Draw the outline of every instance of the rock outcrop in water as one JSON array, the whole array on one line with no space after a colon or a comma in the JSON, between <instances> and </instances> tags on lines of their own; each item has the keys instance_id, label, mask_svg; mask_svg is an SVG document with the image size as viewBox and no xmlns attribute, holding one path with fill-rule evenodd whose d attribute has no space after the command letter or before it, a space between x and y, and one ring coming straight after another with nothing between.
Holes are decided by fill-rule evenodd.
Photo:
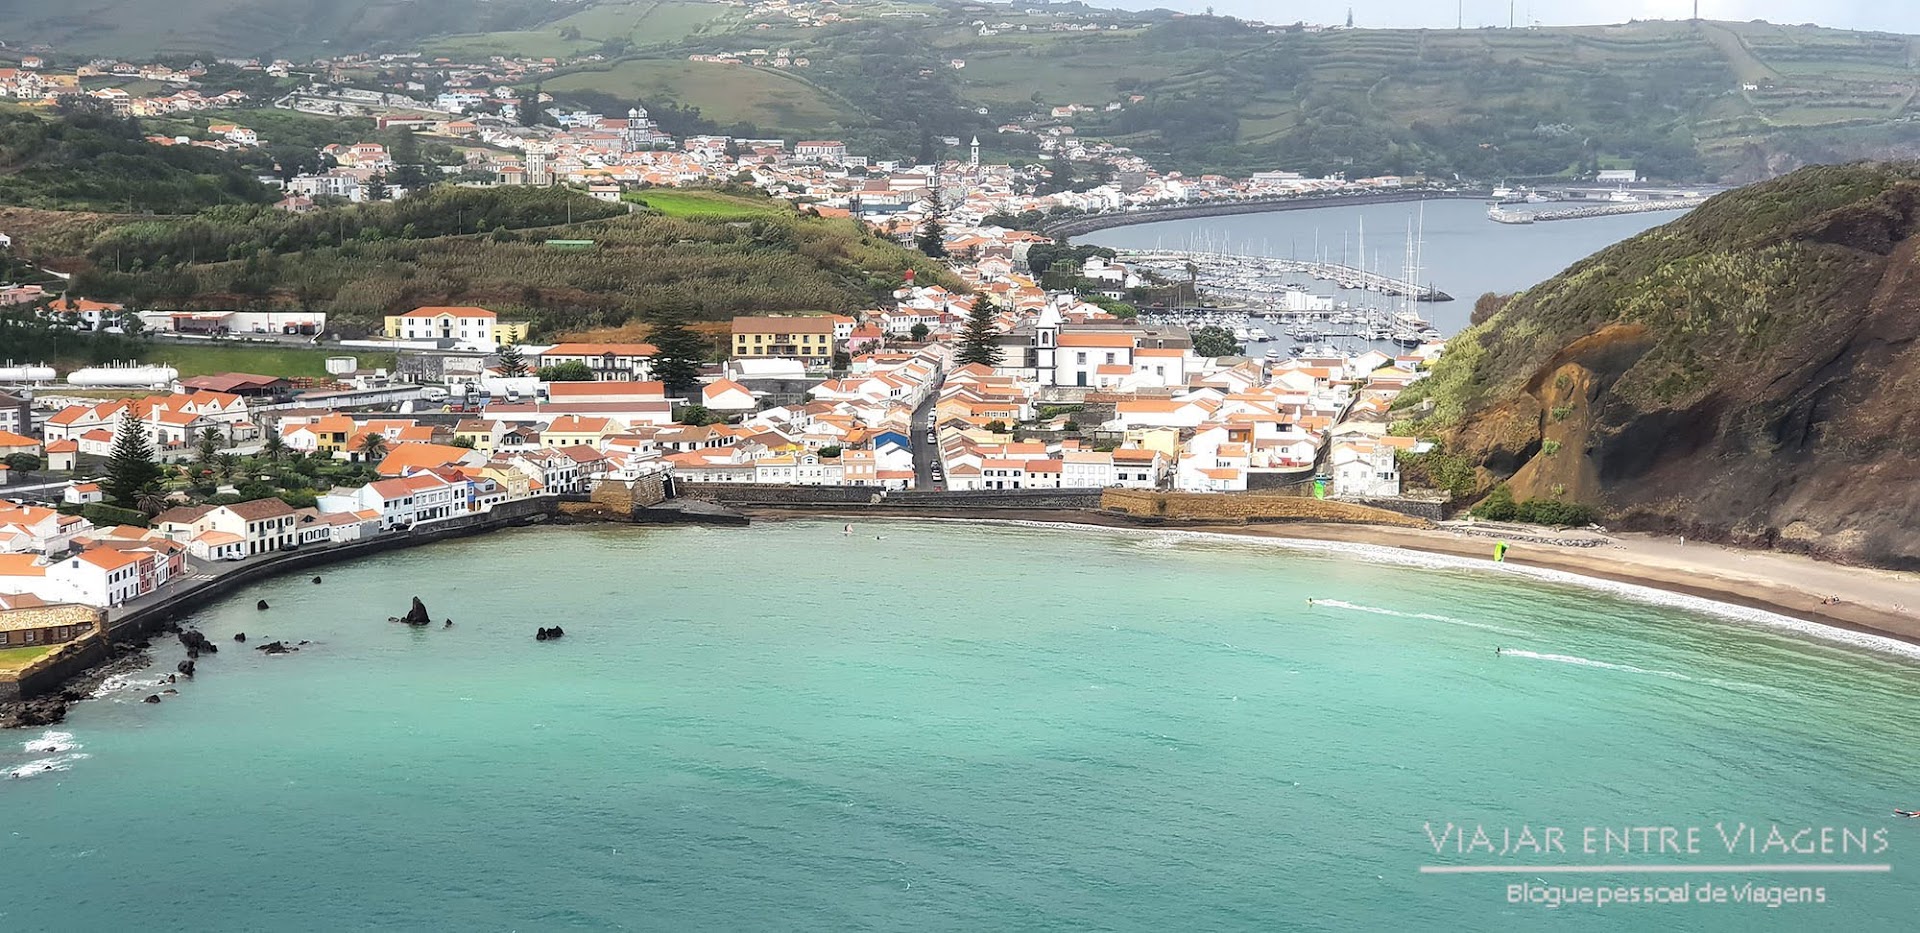
<instances>
[{"instance_id":1,"label":"rock outcrop in water","mask_svg":"<svg viewBox=\"0 0 1920 933\"><path fill-rule=\"evenodd\" d=\"M555 626L550 628L544 627L538 629L535 640L544 641L559 639L565 635L564 630L559 626Z\"/></svg>"},{"instance_id":2,"label":"rock outcrop in water","mask_svg":"<svg viewBox=\"0 0 1920 933\"><path fill-rule=\"evenodd\" d=\"M291 653L297 651L297 647L289 646L285 642L277 640L263 645L257 646L255 650L263 652L269 655L277 655Z\"/></svg>"},{"instance_id":3,"label":"rock outcrop in water","mask_svg":"<svg viewBox=\"0 0 1920 933\"><path fill-rule=\"evenodd\" d=\"M431 619L420 598L416 595L412 600L411 607L406 615L392 619L394 621L416 626L423 626L431 624Z\"/></svg>"},{"instance_id":4,"label":"rock outcrop in water","mask_svg":"<svg viewBox=\"0 0 1920 933\"><path fill-rule=\"evenodd\" d=\"M1596 506L1609 527L1658 531L1899 568L1920 568L1920 408L1913 404L1920 368L1920 164L1815 167L1715 198L1685 217L1602 251L1501 306L1488 320L1453 339L1430 379L1396 403L1396 418L1413 416L1415 433L1442 438L1455 491L1470 500L1504 482L1516 500L1557 500Z\"/></svg>"},{"instance_id":5,"label":"rock outcrop in water","mask_svg":"<svg viewBox=\"0 0 1920 933\"><path fill-rule=\"evenodd\" d=\"M218 648L202 633L197 630L187 629L179 632L178 636L181 643L186 649L189 658L196 658L202 653L213 654L218 652Z\"/></svg>"}]
</instances>

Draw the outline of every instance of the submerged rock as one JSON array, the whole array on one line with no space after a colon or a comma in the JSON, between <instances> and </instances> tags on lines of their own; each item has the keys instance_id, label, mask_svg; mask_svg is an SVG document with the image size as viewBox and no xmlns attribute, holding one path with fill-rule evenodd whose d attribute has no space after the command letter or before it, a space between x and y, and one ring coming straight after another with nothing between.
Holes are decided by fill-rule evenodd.
<instances>
[{"instance_id":1,"label":"submerged rock","mask_svg":"<svg viewBox=\"0 0 1920 933\"><path fill-rule=\"evenodd\" d=\"M274 641L267 644L259 646L255 649L270 655L276 655L290 653L298 650L297 648L289 646L284 641Z\"/></svg>"},{"instance_id":2,"label":"submerged rock","mask_svg":"<svg viewBox=\"0 0 1920 933\"><path fill-rule=\"evenodd\" d=\"M157 704L161 702L161 697L154 693L153 695L149 695L141 702L151 704Z\"/></svg>"},{"instance_id":3,"label":"submerged rock","mask_svg":"<svg viewBox=\"0 0 1920 933\"><path fill-rule=\"evenodd\" d=\"M322 583L322 577L318 576L314 576L311 582L314 584L318 584Z\"/></svg>"},{"instance_id":4,"label":"submerged rock","mask_svg":"<svg viewBox=\"0 0 1920 933\"><path fill-rule=\"evenodd\" d=\"M262 611L269 609L270 607L267 601L263 599L257 601L256 608Z\"/></svg>"},{"instance_id":5,"label":"submerged rock","mask_svg":"<svg viewBox=\"0 0 1920 933\"><path fill-rule=\"evenodd\" d=\"M558 639L565 635L564 631L560 626L555 626L550 628L544 627L539 628L536 635L536 640L543 641Z\"/></svg>"},{"instance_id":6,"label":"submerged rock","mask_svg":"<svg viewBox=\"0 0 1920 933\"><path fill-rule=\"evenodd\" d=\"M245 643L247 640L246 633L242 632L234 634L233 640L240 643Z\"/></svg>"}]
</instances>

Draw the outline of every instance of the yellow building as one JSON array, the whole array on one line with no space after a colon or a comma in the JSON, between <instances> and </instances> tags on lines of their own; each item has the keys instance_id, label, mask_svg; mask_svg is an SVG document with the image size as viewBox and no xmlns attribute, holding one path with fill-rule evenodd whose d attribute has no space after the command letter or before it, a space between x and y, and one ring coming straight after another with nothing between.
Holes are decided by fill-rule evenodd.
<instances>
[{"instance_id":1,"label":"yellow building","mask_svg":"<svg viewBox=\"0 0 1920 933\"><path fill-rule=\"evenodd\" d=\"M471 306L426 306L398 315L390 315L385 318L385 334L389 339L408 340L452 340L467 344L488 343L497 347L519 343L527 337L529 323L522 321L503 321L492 310Z\"/></svg>"},{"instance_id":2,"label":"yellow building","mask_svg":"<svg viewBox=\"0 0 1920 933\"><path fill-rule=\"evenodd\" d=\"M829 315L784 317L735 317L732 324L732 355L736 358L792 358L823 365L830 361L835 351L835 319Z\"/></svg>"},{"instance_id":3,"label":"yellow building","mask_svg":"<svg viewBox=\"0 0 1920 933\"><path fill-rule=\"evenodd\" d=\"M512 466L490 463L477 472L493 480L507 493L509 500L516 500L528 497L531 493L531 480L528 474Z\"/></svg>"},{"instance_id":4,"label":"yellow building","mask_svg":"<svg viewBox=\"0 0 1920 933\"><path fill-rule=\"evenodd\" d=\"M541 433L541 441L544 446L556 448L583 444L598 449L606 436L623 432L626 426L609 418L563 415L553 420Z\"/></svg>"}]
</instances>

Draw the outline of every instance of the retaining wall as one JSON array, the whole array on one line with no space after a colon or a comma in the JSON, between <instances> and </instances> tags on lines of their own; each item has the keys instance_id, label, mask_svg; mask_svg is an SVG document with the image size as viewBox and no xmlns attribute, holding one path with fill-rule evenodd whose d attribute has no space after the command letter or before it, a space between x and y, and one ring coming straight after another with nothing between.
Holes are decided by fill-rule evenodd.
<instances>
[{"instance_id":1,"label":"retaining wall","mask_svg":"<svg viewBox=\"0 0 1920 933\"><path fill-rule=\"evenodd\" d=\"M107 660L108 654L106 639L97 632L67 645L56 655L44 658L17 674L0 676L0 702L9 702L37 696L57 690L70 679Z\"/></svg>"},{"instance_id":2,"label":"retaining wall","mask_svg":"<svg viewBox=\"0 0 1920 933\"><path fill-rule=\"evenodd\" d=\"M1387 525L1425 528L1433 525L1427 520L1365 505L1307 497L1225 493L1218 494L1162 492L1140 490L1108 489L1101 495L1101 507L1137 517L1182 520L1198 520L1240 523L1259 521L1293 521Z\"/></svg>"}]
</instances>

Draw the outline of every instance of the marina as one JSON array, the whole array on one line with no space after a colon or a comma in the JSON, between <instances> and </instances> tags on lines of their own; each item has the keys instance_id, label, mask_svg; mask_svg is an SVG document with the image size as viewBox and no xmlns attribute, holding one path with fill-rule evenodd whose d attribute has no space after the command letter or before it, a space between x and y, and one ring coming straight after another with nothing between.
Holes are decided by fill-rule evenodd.
<instances>
[{"instance_id":1,"label":"marina","mask_svg":"<svg viewBox=\"0 0 1920 933\"><path fill-rule=\"evenodd\" d=\"M1141 266L1170 279L1185 277L1205 280L1210 292L1244 301L1272 300L1292 290L1275 284L1287 276L1300 276L1332 283L1343 289L1370 291L1389 296L1411 296L1418 301L1450 301L1453 297L1432 287L1337 262L1215 252L1158 249L1152 250L1121 250L1120 259Z\"/></svg>"}]
</instances>

